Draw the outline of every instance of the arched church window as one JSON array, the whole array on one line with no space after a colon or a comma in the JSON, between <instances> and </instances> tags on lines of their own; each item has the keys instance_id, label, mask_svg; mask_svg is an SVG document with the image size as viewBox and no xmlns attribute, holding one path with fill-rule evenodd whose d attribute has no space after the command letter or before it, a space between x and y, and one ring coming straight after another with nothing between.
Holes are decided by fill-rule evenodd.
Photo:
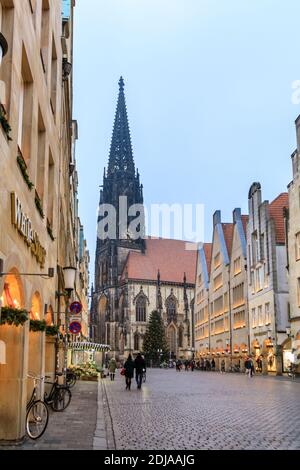
<instances>
[{"instance_id":1,"label":"arched church window","mask_svg":"<svg viewBox=\"0 0 300 470\"><path fill-rule=\"evenodd\" d=\"M174 295L172 295L167 299L166 303L167 317L169 322L174 321L176 321L177 308L177 304L176 299Z\"/></svg>"},{"instance_id":2,"label":"arched church window","mask_svg":"<svg viewBox=\"0 0 300 470\"><path fill-rule=\"evenodd\" d=\"M139 322L146 322L146 297L143 295L142 295L138 297L136 301L136 321Z\"/></svg>"}]
</instances>

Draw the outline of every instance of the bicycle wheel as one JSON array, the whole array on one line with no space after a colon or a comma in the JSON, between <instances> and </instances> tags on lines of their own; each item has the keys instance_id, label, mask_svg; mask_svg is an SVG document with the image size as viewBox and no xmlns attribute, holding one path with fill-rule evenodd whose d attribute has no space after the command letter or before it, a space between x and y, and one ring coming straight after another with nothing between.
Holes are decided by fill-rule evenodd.
<instances>
[{"instance_id":1,"label":"bicycle wheel","mask_svg":"<svg viewBox=\"0 0 300 470\"><path fill-rule=\"evenodd\" d=\"M53 400L51 404L52 409L56 412L61 412L65 410L69 405L70 404L72 395L68 387L61 387L61 388L57 388L54 393Z\"/></svg>"},{"instance_id":2,"label":"bicycle wheel","mask_svg":"<svg viewBox=\"0 0 300 470\"><path fill-rule=\"evenodd\" d=\"M67 384L67 385L69 388L73 388L76 382L77 378L77 376L73 373L67 373L67 378L66 376Z\"/></svg>"},{"instance_id":3,"label":"bicycle wheel","mask_svg":"<svg viewBox=\"0 0 300 470\"><path fill-rule=\"evenodd\" d=\"M26 419L26 431L31 440L35 440L41 437L44 433L47 427L49 418L49 411L47 405L43 401L39 400L40 401L33 402L30 406L27 412Z\"/></svg>"}]
</instances>

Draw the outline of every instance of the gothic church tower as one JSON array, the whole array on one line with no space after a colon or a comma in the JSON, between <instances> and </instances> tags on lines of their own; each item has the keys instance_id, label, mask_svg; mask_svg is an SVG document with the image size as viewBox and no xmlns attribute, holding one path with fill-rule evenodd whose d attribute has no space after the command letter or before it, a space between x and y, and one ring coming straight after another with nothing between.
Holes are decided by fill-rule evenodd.
<instances>
[{"instance_id":1,"label":"gothic church tower","mask_svg":"<svg viewBox=\"0 0 300 470\"><path fill-rule=\"evenodd\" d=\"M124 91L124 81L121 76L119 83L119 94L108 164L108 169L104 171L103 184L100 194L100 200L95 267L95 282L92 295L91 318L91 335L94 340L101 343L110 344L114 353L118 356L121 336L126 334L124 327L126 320L126 304L127 292L120 286L120 279L129 251L145 252L145 242L144 238L145 230L144 213L143 209L129 216L127 209L136 204L143 205L143 187L140 183L140 177L135 168ZM107 212L103 208L106 203L114 207L116 216L116 224L114 236L106 233L107 227L104 223ZM139 219L136 231L139 235L132 237L129 230L130 222Z\"/></svg>"}]
</instances>

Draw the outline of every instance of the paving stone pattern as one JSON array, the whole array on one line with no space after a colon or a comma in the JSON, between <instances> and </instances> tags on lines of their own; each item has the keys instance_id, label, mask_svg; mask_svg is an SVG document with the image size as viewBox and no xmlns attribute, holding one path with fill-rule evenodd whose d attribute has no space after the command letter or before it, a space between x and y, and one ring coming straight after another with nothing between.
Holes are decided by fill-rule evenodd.
<instances>
[{"instance_id":1,"label":"paving stone pattern","mask_svg":"<svg viewBox=\"0 0 300 470\"><path fill-rule=\"evenodd\" d=\"M242 374L223 374L207 372L177 372L173 370L154 370L147 370L147 383L143 385L142 390L137 390L134 382L131 391L126 391L123 377L118 376L115 382L104 380L112 420L116 449L144 450L226 449L300 449L300 382L269 377L254 376L251 380Z\"/></svg>"},{"instance_id":2,"label":"paving stone pattern","mask_svg":"<svg viewBox=\"0 0 300 470\"><path fill-rule=\"evenodd\" d=\"M72 399L68 408L63 413L56 413L50 410L49 423L44 435L38 441L32 441L28 437L22 445L13 447L6 448L6 449L23 450L92 450L94 443L94 435L96 427L97 413L98 383L94 382L81 381L76 383L75 387L71 389L72 393Z\"/></svg>"}]
</instances>

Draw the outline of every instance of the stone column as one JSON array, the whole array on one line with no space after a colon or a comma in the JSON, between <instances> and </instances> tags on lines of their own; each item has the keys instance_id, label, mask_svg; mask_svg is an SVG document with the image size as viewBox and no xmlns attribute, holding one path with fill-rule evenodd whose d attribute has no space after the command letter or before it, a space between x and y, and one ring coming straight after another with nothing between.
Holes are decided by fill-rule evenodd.
<instances>
[{"instance_id":1,"label":"stone column","mask_svg":"<svg viewBox=\"0 0 300 470\"><path fill-rule=\"evenodd\" d=\"M20 326L0 325L0 339L6 343L6 365L0 365L0 442L14 443L23 440L25 433L26 403L27 403L27 364L28 348L29 322L24 326Z\"/></svg>"}]
</instances>

